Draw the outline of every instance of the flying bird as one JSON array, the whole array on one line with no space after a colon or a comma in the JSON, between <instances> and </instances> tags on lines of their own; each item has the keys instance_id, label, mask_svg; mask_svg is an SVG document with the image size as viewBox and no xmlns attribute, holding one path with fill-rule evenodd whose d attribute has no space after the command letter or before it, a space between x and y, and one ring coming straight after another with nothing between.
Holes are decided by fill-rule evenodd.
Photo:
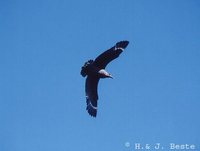
<instances>
[{"instance_id":1,"label":"flying bird","mask_svg":"<svg viewBox=\"0 0 200 151\"><path fill-rule=\"evenodd\" d=\"M84 78L85 77L87 76L85 85L86 101L87 106L86 109L91 116L96 117L97 113L97 109L98 93L98 83L101 78L113 78L110 73L108 73L105 69L108 64L113 60L115 59L122 53L129 43L129 41L122 41L118 42L111 48L101 54L94 60L88 60L81 69L81 74Z\"/></svg>"}]
</instances>

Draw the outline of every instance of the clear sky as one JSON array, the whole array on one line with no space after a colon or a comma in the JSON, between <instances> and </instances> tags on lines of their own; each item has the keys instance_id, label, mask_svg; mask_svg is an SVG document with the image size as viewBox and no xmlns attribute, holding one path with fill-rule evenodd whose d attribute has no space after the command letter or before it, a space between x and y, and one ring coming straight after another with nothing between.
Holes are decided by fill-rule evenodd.
<instances>
[{"instance_id":1,"label":"clear sky","mask_svg":"<svg viewBox=\"0 0 200 151\"><path fill-rule=\"evenodd\" d=\"M200 1L194 0L92 0L0 0L0 151L88 151L129 151L134 150L134 143L161 143L165 148L170 143L195 144L199 149L200 139L200 120L199 116L200 100ZM80 69L84 62L95 57L121 40L129 40L130 44L120 57L109 65L107 69L115 78L100 80L99 87L99 105L97 118L90 117L85 110L86 106L84 88L85 79L80 76ZM130 147L124 147L125 142L130 142Z\"/></svg>"}]
</instances>

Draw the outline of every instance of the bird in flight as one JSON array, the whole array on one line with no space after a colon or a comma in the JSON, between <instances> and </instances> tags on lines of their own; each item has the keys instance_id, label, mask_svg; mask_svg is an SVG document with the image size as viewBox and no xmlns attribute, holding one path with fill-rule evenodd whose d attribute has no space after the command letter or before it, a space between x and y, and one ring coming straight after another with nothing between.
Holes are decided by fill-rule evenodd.
<instances>
[{"instance_id":1,"label":"bird in flight","mask_svg":"<svg viewBox=\"0 0 200 151\"><path fill-rule=\"evenodd\" d=\"M91 116L96 117L97 113L97 109L98 93L98 83L101 77L102 78L113 78L110 73L108 73L105 69L105 68L111 61L115 59L122 53L129 43L129 41L121 41L119 42L118 42L111 48L101 54L94 60L88 60L81 69L81 74L84 78L85 77L87 76L85 85L86 101L87 106L86 109Z\"/></svg>"}]
</instances>

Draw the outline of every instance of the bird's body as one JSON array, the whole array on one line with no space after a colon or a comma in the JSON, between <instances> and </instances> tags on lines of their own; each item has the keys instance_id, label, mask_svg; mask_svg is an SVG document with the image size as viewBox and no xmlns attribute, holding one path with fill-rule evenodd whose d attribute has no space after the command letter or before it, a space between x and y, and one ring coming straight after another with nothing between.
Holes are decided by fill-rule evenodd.
<instances>
[{"instance_id":1,"label":"bird's body","mask_svg":"<svg viewBox=\"0 0 200 151\"><path fill-rule=\"evenodd\" d=\"M86 81L85 87L86 97L87 108L88 112L91 116L96 117L97 111L97 106L98 94L97 89L99 80L102 78L112 78L111 74L108 73L105 69L106 65L113 60L119 56L127 46L129 42L127 41L122 41L117 43L116 44L116 45L103 53L100 55L94 60L90 60L85 63L81 70L81 74L83 77L87 76Z\"/></svg>"}]
</instances>

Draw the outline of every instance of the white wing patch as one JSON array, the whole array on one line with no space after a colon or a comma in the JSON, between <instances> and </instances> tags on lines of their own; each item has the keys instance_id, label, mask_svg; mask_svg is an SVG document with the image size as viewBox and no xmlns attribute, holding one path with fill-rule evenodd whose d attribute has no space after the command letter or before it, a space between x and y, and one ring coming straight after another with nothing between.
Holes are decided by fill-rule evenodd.
<instances>
[{"instance_id":1,"label":"white wing patch","mask_svg":"<svg viewBox=\"0 0 200 151\"><path fill-rule=\"evenodd\" d=\"M93 106L91 102L89 102L88 106L90 106L94 109L97 110L97 107Z\"/></svg>"},{"instance_id":2,"label":"white wing patch","mask_svg":"<svg viewBox=\"0 0 200 151\"><path fill-rule=\"evenodd\" d=\"M91 101L89 101L88 105L87 103L87 108L89 106L96 110L98 109L98 108L92 105ZM86 99L89 100L89 98L90 97L86 96Z\"/></svg>"},{"instance_id":3,"label":"white wing patch","mask_svg":"<svg viewBox=\"0 0 200 151\"><path fill-rule=\"evenodd\" d=\"M120 50L124 51L124 48L120 47L116 47L115 45L115 50L121 49Z\"/></svg>"}]
</instances>

